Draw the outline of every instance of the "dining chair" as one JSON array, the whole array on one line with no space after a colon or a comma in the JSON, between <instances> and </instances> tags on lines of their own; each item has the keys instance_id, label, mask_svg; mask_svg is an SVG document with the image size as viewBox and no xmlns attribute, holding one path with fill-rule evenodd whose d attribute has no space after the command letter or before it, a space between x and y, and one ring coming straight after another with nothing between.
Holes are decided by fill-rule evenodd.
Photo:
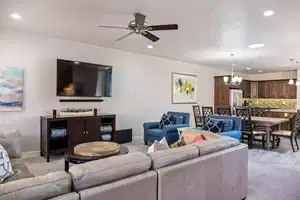
<instances>
[{"instance_id":1,"label":"dining chair","mask_svg":"<svg viewBox=\"0 0 300 200\"><path fill-rule=\"evenodd\" d=\"M265 148L265 144L266 140L265 135L266 135L266 131L260 130L254 130L251 118L251 113L250 108L245 107L243 108L236 108L236 115L242 118L242 135L241 139L243 143L245 139L246 140L248 141L248 146L251 150L253 146L253 141L261 141L262 143L262 147ZM258 137L261 136L262 138L261 140L256 138L257 137Z\"/></svg>"},{"instance_id":2,"label":"dining chair","mask_svg":"<svg viewBox=\"0 0 300 200\"><path fill-rule=\"evenodd\" d=\"M232 115L231 110L231 106L225 105L221 105L217 106L217 113L218 115L222 115L231 116Z\"/></svg>"},{"instance_id":3,"label":"dining chair","mask_svg":"<svg viewBox=\"0 0 300 200\"><path fill-rule=\"evenodd\" d=\"M297 141L297 137L299 133L300 129L300 110L297 110L297 111L296 115L294 115L291 121L291 124L292 129L291 131L283 130L279 130L272 132L272 140L273 138L272 145L273 149L275 145L275 141L277 141L277 146L279 146L280 137L285 138L289 138L292 148L293 152L295 152L294 143L293 144L294 140L298 151L299 149L298 143ZM294 120L294 123L292 123L293 122Z\"/></svg>"},{"instance_id":4,"label":"dining chair","mask_svg":"<svg viewBox=\"0 0 300 200\"><path fill-rule=\"evenodd\" d=\"M202 106L202 110L203 122L205 123L207 117L210 117L208 116L213 115L213 107L208 107Z\"/></svg>"},{"instance_id":5,"label":"dining chair","mask_svg":"<svg viewBox=\"0 0 300 200\"><path fill-rule=\"evenodd\" d=\"M200 127L204 126L203 125L203 116L202 118L201 113L200 106L198 105L193 105L193 111L194 115L195 125L197 128Z\"/></svg>"}]
</instances>

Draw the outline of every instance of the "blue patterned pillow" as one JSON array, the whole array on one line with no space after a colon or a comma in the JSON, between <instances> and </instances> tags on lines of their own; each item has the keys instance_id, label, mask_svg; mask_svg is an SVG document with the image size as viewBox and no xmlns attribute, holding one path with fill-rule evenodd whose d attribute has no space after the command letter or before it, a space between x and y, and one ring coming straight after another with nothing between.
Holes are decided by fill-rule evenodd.
<instances>
[{"instance_id":1,"label":"blue patterned pillow","mask_svg":"<svg viewBox=\"0 0 300 200\"><path fill-rule=\"evenodd\" d=\"M175 116L177 115L173 116L174 122L176 124L183 124L184 119L183 116L177 116L179 115Z\"/></svg>"},{"instance_id":2,"label":"blue patterned pillow","mask_svg":"<svg viewBox=\"0 0 300 200\"><path fill-rule=\"evenodd\" d=\"M211 117L213 118L208 118L207 122L209 119L213 119L215 121L223 121L223 127L222 132L227 132L232 131L233 127L233 120L231 119L219 119L215 118Z\"/></svg>"},{"instance_id":3,"label":"blue patterned pillow","mask_svg":"<svg viewBox=\"0 0 300 200\"><path fill-rule=\"evenodd\" d=\"M164 114L163 115L160 121L160 125L159 128L162 129L166 126L172 124L174 124L174 121L173 116Z\"/></svg>"},{"instance_id":4,"label":"blue patterned pillow","mask_svg":"<svg viewBox=\"0 0 300 200\"><path fill-rule=\"evenodd\" d=\"M219 120L215 120L210 118L206 123L204 127L204 130L215 133L221 133L223 128L223 121Z\"/></svg>"}]
</instances>

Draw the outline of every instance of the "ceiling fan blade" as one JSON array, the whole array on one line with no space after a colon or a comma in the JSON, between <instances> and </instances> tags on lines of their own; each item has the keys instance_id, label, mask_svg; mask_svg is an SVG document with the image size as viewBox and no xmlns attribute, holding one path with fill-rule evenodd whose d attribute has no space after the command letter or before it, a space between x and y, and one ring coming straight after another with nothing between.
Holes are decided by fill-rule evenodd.
<instances>
[{"instance_id":1,"label":"ceiling fan blade","mask_svg":"<svg viewBox=\"0 0 300 200\"><path fill-rule=\"evenodd\" d=\"M135 19L135 23L138 25L139 25L143 26L145 22L146 16L143 14L139 13L135 13L134 15Z\"/></svg>"},{"instance_id":2,"label":"ceiling fan blade","mask_svg":"<svg viewBox=\"0 0 300 200\"><path fill-rule=\"evenodd\" d=\"M150 40L154 42L158 41L160 38L159 38L153 34L147 31L144 31L143 33L142 31L142 35Z\"/></svg>"},{"instance_id":3,"label":"ceiling fan blade","mask_svg":"<svg viewBox=\"0 0 300 200\"><path fill-rule=\"evenodd\" d=\"M131 32L117 39L116 40L116 41L120 41L133 34L135 32Z\"/></svg>"},{"instance_id":4,"label":"ceiling fan blade","mask_svg":"<svg viewBox=\"0 0 300 200\"><path fill-rule=\"evenodd\" d=\"M178 25L176 24L168 24L164 25L158 25L148 26L147 29L149 31L155 31L170 30L178 30Z\"/></svg>"},{"instance_id":5,"label":"ceiling fan blade","mask_svg":"<svg viewBox=\"0 0 300 200\"><path fill-rule=\"evenodd\" d=\"M123 27L115 26L105 26L101 25L97 27L104 28L109 28L118 29L131 30L127 27Z\"/></svg>"}]
</instances>

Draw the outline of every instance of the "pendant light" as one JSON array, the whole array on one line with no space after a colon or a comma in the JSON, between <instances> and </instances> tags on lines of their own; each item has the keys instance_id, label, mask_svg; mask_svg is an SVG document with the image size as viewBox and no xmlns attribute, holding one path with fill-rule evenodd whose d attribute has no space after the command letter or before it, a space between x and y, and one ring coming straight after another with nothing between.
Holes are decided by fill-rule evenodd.
<instances>
[{"instance_id":1,"label":"pendant light","mask_svg":"<svg viewBox=\"0 0 300 200\"><path fill-rule=\"evenodd\" d=\"M224 75L223 80L226 85L233 86L237 86L241 84L242 83L242 79L244 78L238 76L234 76L234 72L233 69L235 65L234 62L233 58L232 60L232 64L231 68L232 66L231 76L225 76ZM236 55L233 53L229 55L232 57L232 58Z\"/></svg>"}]
</instances>

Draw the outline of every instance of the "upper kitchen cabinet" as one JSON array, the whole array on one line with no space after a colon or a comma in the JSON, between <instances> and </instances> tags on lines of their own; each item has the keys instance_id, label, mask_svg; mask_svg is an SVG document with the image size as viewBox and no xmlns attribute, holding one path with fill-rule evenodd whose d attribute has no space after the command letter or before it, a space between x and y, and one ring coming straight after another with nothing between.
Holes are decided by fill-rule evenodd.
<instances>
[{"instance_id":1,"label":"upper kitchen cabinet","mask_svg":"<svg viewBox=\"0 0 300 200\"><path fill-rule=\"evenodd\" d=\"M246 80L243 80L242 85L243 94L243 98L250 98L251 96L251 90L250 81Z\"/></svg>"},{"instance_id":2,"label":"upper kitchen cabinet","mask_svg":"<svg viewBox=\"0 0 300 200\"><path fill-rule=\"evenodd\" d=\"M277 81L277 88L278 86L277 93L277 98L292 98L290 97L294 95L291 94L291 89L289 83L288 85L288 80L281 80Z\"/></svg>"},{"instance_id":3,"label":"upper kitchen cabinet","mask_svg":"<svg viewBox=\"0 0 300 200\"><path fill-rule=\"evenodd\" d=\"M268 83L268 98L278 98L278 91L277 93L278 89L278 82L276 81L271 81L269 82Z\"/></svg>"},{"instance_id":4,"label":"upper kitchen cabinet","mask_svg":"<svg viewBox=\"0 0 300 200\"><path fill-rule=\"evenodd\" d=\"M258 98L269 98L269 83L266 81L262 81L258 82Z\"/></svg>"},{"instance_id":5,"label":"upper kitchen cabinet","mask_svg":"<svg viewBox=\"0 0 300 200\"><path fill-rule=\"evenodd\" d=\"M253 98L258 98L258 82L250 82L250 94L251 92L250 97Z\"/></svg>"},{"instance_id":6,"label":"upper kitchen cabinet","mask_svg":"<svg viewBox=\"0 0 300 200\"><path fill-rule=\"evenodd\" d=\"M298 98L297 97L297 87L294 83L293 85L289 85L289 98L294 99Z\"/></svg>"}]
</instances>

